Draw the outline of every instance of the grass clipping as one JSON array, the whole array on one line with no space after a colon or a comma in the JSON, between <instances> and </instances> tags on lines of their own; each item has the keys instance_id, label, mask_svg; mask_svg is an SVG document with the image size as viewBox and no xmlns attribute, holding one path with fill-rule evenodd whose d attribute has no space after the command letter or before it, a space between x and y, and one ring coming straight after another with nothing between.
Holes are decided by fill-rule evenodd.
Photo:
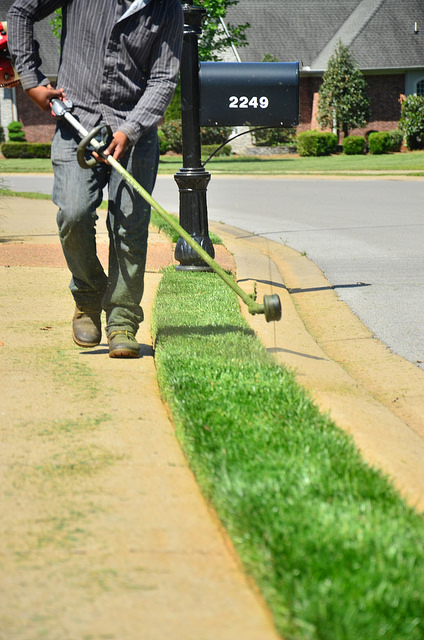
<instances>
[{"instance_id":1,"label":"grass clipping","mask_svg":"<svg viewBox=\"0 0 424 640\"><path fill-rule=\"evenodd\" d=\"M290 373L273 362L241 315L236 295L214 274L178 272L171 268L164 273L156 300L153 325L159 383L164 397L170 407L182 447L206 497L210 500L232 539L248 573L253 576L273 612L275 624L285 639L366 640L381 638L417 640L424 638L424 523L421 517L408 507L383 474L367 466L349 436L335 426L327 416L322 415Z\"/></svg>"}]
</instances>

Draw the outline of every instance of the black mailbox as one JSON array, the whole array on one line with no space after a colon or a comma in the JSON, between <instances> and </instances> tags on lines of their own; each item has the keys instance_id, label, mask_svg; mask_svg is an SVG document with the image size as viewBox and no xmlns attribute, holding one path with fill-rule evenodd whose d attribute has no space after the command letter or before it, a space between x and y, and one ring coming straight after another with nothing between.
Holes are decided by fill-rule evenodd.
<instances>
[{"instance_id":1,"label":"black mailbox","mask_svg":"<svg viewBox=\"0 0 424 640\"><path fill-rule=\"evenodd\" d=\"M199 76L200 84L200 126L248 126L290 127L297 125L299 121L299 62L265 62L261 63L215 62L202 62L200 66Z\"/></svg>"}]
</instances>

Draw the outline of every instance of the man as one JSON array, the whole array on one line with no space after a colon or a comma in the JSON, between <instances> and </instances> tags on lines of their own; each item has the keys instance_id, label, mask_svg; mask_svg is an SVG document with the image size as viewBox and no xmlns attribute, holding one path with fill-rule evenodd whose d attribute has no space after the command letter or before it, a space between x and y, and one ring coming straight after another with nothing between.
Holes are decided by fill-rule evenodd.
<instances>
[{"instance_id":1,"label":"man","mask_svg":"<svg viewBox=\"0 0 424 640\"><path fill-rule=\"evenodd\" d=\"M67 97L74 103L74 115L88 131L102 121L112 126L113 138L105 152L118 160L150 194L153 189L159 159L156 127L171 100L177 81L182 44L183 18L180 0L16 0L8 13L8 31L9 45L24 91L42 110L49 110L51 99ZM58 121L52 148L52 161L54 172L53 200L58 207L58 230L64 254L72 276L70 287L76 306L72 324L74 341L81 347L94 347L101 341L101 310L106 312L106 328L110 357L139 357L139 345L135 338L143 313L140 304L143 292L150 208L105 161L100 163L92 170L83 170L77 163L76 154L79 138L64 121ZM33 24L58 9L62 7L61 59L59 67L57 89L53 88L38 68L33 39ZM97 257L95 227L97 218L96 211L102 200L103 189L107 184L110 191L107 224L109 235L109 268L107 277Z\"/></svg>"}]
</instances>

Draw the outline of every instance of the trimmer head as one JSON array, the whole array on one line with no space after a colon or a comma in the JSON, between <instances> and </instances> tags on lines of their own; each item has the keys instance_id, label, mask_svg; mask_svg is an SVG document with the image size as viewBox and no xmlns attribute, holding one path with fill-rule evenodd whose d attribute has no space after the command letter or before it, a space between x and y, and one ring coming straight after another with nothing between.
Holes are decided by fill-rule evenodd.
<instances>
[{"instance_id":1,"label":"trimmer head","mask_svg":"<svg viewBox=\"0 0 424 640\"><path fill-rule=\"evenodd\" d=\"M264 311L265 318L267 322L274 321L280 321L282 314L281 302L279 297L276 293L271 295L265 295L263 299Z\"/></svg>"}]
</instances>

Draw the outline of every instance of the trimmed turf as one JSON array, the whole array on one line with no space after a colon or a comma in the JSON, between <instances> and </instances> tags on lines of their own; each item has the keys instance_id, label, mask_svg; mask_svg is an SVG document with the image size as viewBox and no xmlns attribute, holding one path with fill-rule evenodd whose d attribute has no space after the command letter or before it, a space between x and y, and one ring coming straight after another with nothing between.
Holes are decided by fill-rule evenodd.
<instances>
[{"instance_id":1,"label":"trimmed turf","mask_svg":"<svg viewBox=\"0 0 424 640\"><path fill-rule=\"evenodd\" d=\"M422 517L409 508L382 474L366 465L349 437L321 414L289 372L274 363L241 316L236 296L215 274L178 272L171 268L165 271L157 294L153 325L159 383L165 400L170 406L182 447L206 497L211 501L229 533L248 572L254 577L274 614L276 626L286 639L325 640L418 640L424 638L424 525Z\"/></svg>"},{"instance_id":2,"label":"trimmed turf","mask_svg":"<svg viewBox=\"0 0 424 640\"><path fill-rule=\"evenodd\" d=\"M287 155L276 157L241 156L215 157L206 166L207 170L213 173L273 175L293 174L307 174L347 175L351 172L361 175L371 175L375 172L381 175L391 175L401 172L422 177L424 173L424 151L419 151L404 153L396 153L377 155L370 154L354 156L342 154L320 157L302 157ZM0 174L15 173L52 173L50 159L0 159ZM174 174L182 167L182 156L161 156L159 167L159 174Z\"/></svg>"}]
</instances>

